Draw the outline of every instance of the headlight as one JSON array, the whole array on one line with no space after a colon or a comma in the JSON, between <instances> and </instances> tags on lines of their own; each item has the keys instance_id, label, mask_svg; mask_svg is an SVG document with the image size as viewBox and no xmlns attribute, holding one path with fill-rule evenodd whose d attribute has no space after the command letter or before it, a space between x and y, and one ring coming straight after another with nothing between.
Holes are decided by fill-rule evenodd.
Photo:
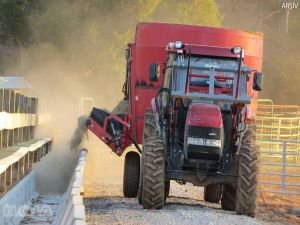
<instances>
[{"instance_id":1,"label":"headlight","mask_svg":"<svg viewBox=\"0 0 300 225\"><path fill-rule=\"evenodd\" d=\"M211 147L221 147L222 143L221 140L215 139L208 139L198 138L188 137L187 140L187 144L194 145L204 146Z\"/></svg>"},{"instance_id":2,"label":"headlight","mask_svg":"<svg viewBox=\"0 0 300 225\"><path fill-rule=\"evenodd\" d=\"M232 49L232 53L235 54L240 54L242 50L242 48L238 46L233 48Z\"/></svg>"},{"instance_id":3,"label":"headlight","mask_svg":"<svg viewBox=\"0 0 300 225\"><path fill-rule=\"evenodd\" d=\"M183 47L183 43L180 41L176 41L175 44L175 48L178 49L179 49Z\"/></svg>"},{"instance_id":4,"label":"headlight","mask_svg":"<svg viewBox=\"0 0 300 225\"><path fill-rule=\"evenodd\" d=\"M213 147L221 147L221 140L211 139L206 139L206 146Z\"/></svg>"},{"instance_id":5,"label":"headlight","mask_svg":"<svg viewBox=\"0 0 300 225\"><path fill-rule=\"evenodd\" d=\"M204 143L204 139L200 138L196 138L188 137L187 142L187 144L198 145L202 145L203 147Z\"/></svg>"}]
</instances>

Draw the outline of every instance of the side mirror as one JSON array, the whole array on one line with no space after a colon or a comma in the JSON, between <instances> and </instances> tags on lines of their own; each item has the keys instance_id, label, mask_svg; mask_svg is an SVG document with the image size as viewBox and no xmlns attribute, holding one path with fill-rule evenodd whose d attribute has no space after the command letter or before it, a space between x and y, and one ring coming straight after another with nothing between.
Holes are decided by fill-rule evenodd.
<instances>
[{"instance_id":1,"label":"side mirror","mask_svg":"<svg viewBox=\"0 0 300 225\"><path fill-rule=\"evenodd\" d=\"M255 72L254 74L253 81L253 90L258 91L262 91L263 87L263 74L259 72Z\"/></svg>"},{"instance_id":2,"label":"side mirror","mask_svg":"<svg viewBox=\"0 0 300 225\"><path fill-rule=\"evenodd\" d=\"M153 82L156 81L160 80L159 79L160 73L160 68L159 64L155 63L151 63L153 64L150 64L149 71L149 80Z\"/></svg>"}]
</instances>

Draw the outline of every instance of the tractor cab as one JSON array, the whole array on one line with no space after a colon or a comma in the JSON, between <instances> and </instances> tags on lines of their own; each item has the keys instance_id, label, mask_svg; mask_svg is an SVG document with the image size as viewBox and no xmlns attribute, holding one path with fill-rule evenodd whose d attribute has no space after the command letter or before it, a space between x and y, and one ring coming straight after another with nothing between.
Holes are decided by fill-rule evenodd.
<instances>
[{"instance_id":1,"label":"tractor cab","mask_svg":"<svg viewBox=\"0 0 300 225\"><path fill-rule=\"evenodd\" d=\"M251 99L247 91L250 81L253 85L253 89L258 90L262 85L258 76L262 75L258 73L250 80L252 69L244 64L244 51L241 47L225 48L185 44L179 41L169 43L166 49L168 56L165 64L151 64L149 71L149 79L153 81L157 81L163 70L163 87L156 97L152 101L152 110L159 115L157 123L161 124L158 133L160 133L169 149L167 156L168 165L170 169L175 169L192 168L197 170L206 172L210 170L218 171L222 171L226 169L233 159L237 148L238 141L246 127L245 121L249 115L247 106Z\"/></svg>"}]
</instances>

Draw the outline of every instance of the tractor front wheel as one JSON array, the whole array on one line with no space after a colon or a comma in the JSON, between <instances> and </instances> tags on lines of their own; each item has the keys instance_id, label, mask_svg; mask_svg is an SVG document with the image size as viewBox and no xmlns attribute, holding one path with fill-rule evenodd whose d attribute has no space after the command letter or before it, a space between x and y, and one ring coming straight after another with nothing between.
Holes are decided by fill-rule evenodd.
<instances>
[{"instance_id":1,"label":"tractor front wheel","mask_svg":"<svg viewBox=\"0 0 300 225\"><path fill-rule=\"evenodd\" d=\"M143 181L142 188L142 204L145 209L160 209L164 206L165 200L165 150L164 143L161 138L155 136L144 139L144 153L142 173L142 183Z\"/></svg>"},{"instance_id":2,"label":"tractor front wheel","mask_svg":"<svg viewBox=\"0 0 300 225\"><path fill-rule=\"evenodd\" d=\"M257 184L258 162L258 152L255 140L254 128L248 128L243 137L241 147L239 153L238 172L238 176L236 192L236 204L235 211L239 214L245 215L253 217L255 216L256 207L257 189Z\"/></svg>"},{"instance_id":3,"label":"tractor front wheel","mask_svg":"<svg viewBox=\"0 0 300 225\"><path fill-rule=\"evenodd\" d=\"M223 210L234 211L235 209L235 204L236 188L232 185L228 184L224 184L223 187L222 197L221 202L221 206Z\"/></svg>"},{"instance_id":4,"label":"tractor front wheel","mask_svg":"<svg viewBox=\"0 0 300 225\"><path fill-rule=\"evenodd\" d=\"M140 157L138 153L136 152L131 151L126 154L125 159L124 167L123 184L123 193L125 197L127 197L132 198L137 196L139 186L140 166Z\"/></svg>"}]
</instances>

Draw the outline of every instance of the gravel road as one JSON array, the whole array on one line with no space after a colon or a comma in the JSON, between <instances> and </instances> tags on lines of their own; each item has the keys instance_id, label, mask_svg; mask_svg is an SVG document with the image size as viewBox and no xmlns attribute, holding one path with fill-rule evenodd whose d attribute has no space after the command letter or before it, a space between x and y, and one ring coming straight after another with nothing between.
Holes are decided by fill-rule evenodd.
<instances>
[{"instance_id":1,"label":"gravel road","mask_svg":"<svg viewBox=\"0 0 300 225\"><path fill-rule=\"evenodd\" d=\"M184 187L180 186L174 182L171 182L172 187L170 195L171 197L167 199L167 205L161 210L144 210L141 205L138 204L137 199L131 199L115 196L93 197L85 199L86 210L87 214L87 224L108 224L115 225L119 224L134 225L139 225L143 224L148 225L157 224L172 225L177 224L188 225L193 224L216 225L233 224L231 225L245 224L254 225L267 224L260 220L243 216L238 216L231 212L221 211L219 204L213 204L202 201L202 196L199 194L203 192L202 188L196 188L189 185ZM197 189L198 198L192 198L193 189Z\"/></svg>"}]
</instances>

